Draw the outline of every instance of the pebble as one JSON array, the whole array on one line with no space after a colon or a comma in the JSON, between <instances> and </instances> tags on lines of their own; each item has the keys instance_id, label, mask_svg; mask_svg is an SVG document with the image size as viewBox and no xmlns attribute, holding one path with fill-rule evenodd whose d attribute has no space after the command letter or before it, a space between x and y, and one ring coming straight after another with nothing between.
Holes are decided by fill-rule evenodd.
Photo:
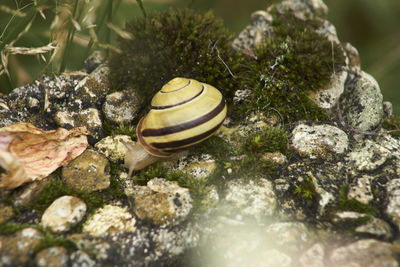
<instances>
[{"instance_id":1,"label":"pebble","mask_svg":"<svg viewBox=\"0 0 400 267\"><path fill-rule=\"evenodd\" d=\"M209 154L195 154L197 155L192 155L184 157L177 161L175 169L186 173L195 179L200 180L207 177L212 175L216 171L217 165L215 159Z\"/></svg>"},{"instance_id":2,"label":"pebble","mask_svg":"<svg viewBox=\"0 0 400 267\"><path fill-rule=\"evenodd\" d=\"M75 225L81 221L86 213L87 207L85 203L80 199L76 197L72 196L62 196L54 201L45 211L42 216L41 223L44 227L55 233L60 233L65 232L71 229Z\"/></svg>"},{"instance_id":3,"label":"pebble","mask_svg":"<svg viewBox=\"0 0 400 267\"><path fill-rule=\"evenodd\" d=\"M63 247L55 246L54 247L50 247L42 250L38 253L36 254L35 261L37 266L40 267L54 267L67 266L69 258L67 249Z\"/></svg>"},{"instance_id":4,"label":"pebble","mask_svg":"<svg viewBox=\"0 0 400 267\"><path fill-rule=\"evenodd\" d=\"M133 119L137 116L141 108L139 99L136 93L132 90L128 91L129 90L123 90L106 95L105 101L102 108L103 113L106 119L112 123L117 125L122 124L126 124L131 123Z\"/></svg>"},{"instance_id":5,"label":"pebble","mask_svg":"<svg viewBox=\"0 0 400 267\"><path fill-rule=\"evenodd\" d=\"M108 136L102 139L93 146L97 149L98 153L99 152L108 158L110 161L115 162L122 162L127 151L127 149L124 143L122 142L132 142L130 137L127 135L117 135L113 136Z\"/></svg>"},{"instance_id":6,"label":"pebble","mask_svg":"<svg viewBox=\"0 0 400 267\"><path fill-rule=\"evenodd\" d=\"M83 228L83 232L86 232L93 236L103 236L111 234L118 232L135 232L136 230L135 223L136 225L136 219L128 211L126 207L122 207L111 205L107 205L98 210L91 216L87 220L84 224Z\"/></svg>"},{"instance_id":7,"label":"pebble","mask_svg":"<svg viewBox=\"0 0 400 267\"><path fill-rule=\"evenodd\" d=\"M398 178L396 179L390 180L386 187L388 198L388 203L386 207L385 213L391 218L392 222L396 225L398 230L400 231L400 179Z\"/></svg>"},{"instance_id":8,"label":"pebble","mask_svg":"<svg viewBox=\"0 0 400 267\"><path fill-rule=\"evenodd\" d=\"M132 204L134 213L142 220L149 221L157 225L176 223L185 219L192 209L192 199L188 189L180 187L176 182L172 182L162 178L154 178L148 182L147 186L134 186L131 188L126 188L125 192Z\"/></svg>"},{"instance_id":9,"label":"pebble","mask_svg":"<svg viewBox=\"0 0 400 267\"><path fill-rule=\"evenodd\" d=\"M325 265L324 261L325 253L325 248L323 244L321 243L316 243L313 245L302 254L299 259L300 265L302 267L324 267Z\"/></svg>"},{"instance_id":10,"label":"pebble","mask_svg":"<svg viewBox=\"0 0 400 267\"><path fill-rule=\"evenodd\" d=\"M88 191L96 191L105 189L110 186L110 166L109 162L106 157L101 154L100 153L90 149L88 149L78 157L62 168L62 177L66 184L76 189Z\"/></svg>"},{"instance_id":11,"label":"pebble","mask_svg":"<svg viewBox=\"0 0 400 267\"><path fill-rule=\"evenodd\" d=\"M310 126L305 124L300 124L292 131L292 135L290 144L292 148L296 150L300 155L310 157L308 158L315 159L320 157L325 159L329 157L332 152L336 154L342 154L347 150L348 146L348 137L346 133L340 129L336 127L329 125L325 124L321 125L314 125Z\"/></svg>"},{"instance_id":12,"label":"pebble","mask_svg":"<svg viewBox=\"0 0 400 267\"><path fill-rule=\"evenodd\" d=\"M12 206L4 204L5 203L0 203L0 224L4 223L11 219L14 215L14 212Z\"/></svg>"},{"instance_id":13,"label":"pebble","mask_svg":"<svg viewBox=\"0 0 400 267\"><path fill-rule=\"evenodd\" d=\"M366 175L361 176L363 177L356 178L355 183L351 184L347 196L348 199L354 199L361 203L365 204L367 205L373 198L372 190L371 186L371 182L373 179L373 177Z\"/></svg>"},{"instance_id":14,"label":"pebble","mask_svg":"<svg viewBox=\"0 0 400 267\"><path fill-rule=\"evenodd\" d=\"M334 107L338 102L340 97L344 91L345 85L346 80L348 76L348 71L342 70L336 73L332 74L330 82L324 87L310 94L310 98L320 107L324 109L330 109Z\"/></svg>"}]
</instances>

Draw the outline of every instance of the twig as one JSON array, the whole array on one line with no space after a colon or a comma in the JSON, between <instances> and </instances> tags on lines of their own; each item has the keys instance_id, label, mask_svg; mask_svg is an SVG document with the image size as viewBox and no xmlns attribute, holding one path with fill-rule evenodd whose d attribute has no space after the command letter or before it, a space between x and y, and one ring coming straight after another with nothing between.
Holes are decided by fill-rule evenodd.
<instances>
[{"instance_id":1,"label":"twig","mask_svg":"<svg viewBox=\"0 0 400 267\"><path fill-rule=\"evenodd\" d=\"M234 78L235 78L235 76L232 72L229 67L221 57L220 54L219 50L216 46L216 45L218 41L218 39L211 48L212 52L214 50L216 50L218 59L219 59L226 68L231 76Z\"/></svg>"}]
</instances>

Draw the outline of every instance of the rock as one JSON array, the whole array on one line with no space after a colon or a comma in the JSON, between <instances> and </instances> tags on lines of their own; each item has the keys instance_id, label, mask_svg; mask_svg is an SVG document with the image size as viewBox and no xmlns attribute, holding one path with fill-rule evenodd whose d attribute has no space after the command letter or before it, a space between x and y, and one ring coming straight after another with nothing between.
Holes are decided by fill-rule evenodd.
<instances>
[{"instance_id":1,"label":"rock","mask_svg":"<svg viewBox=\"0 0 400 267\"><path fill-rule=\"evenodd\" d=\"M54 246L56 247L51 247L44 249L37 254L36 253L35 261L37 266L40 267L52 267L67 266L69 258L67 249L63 247L62 247Z\"/></svg>"},{"instance_id":2,"label":"rock","mask_svg":"<svg viewBox=\"0 0 400 267\"><path fill-rule=\"evenodd\" d=\"M136 228L135 226L136 222L135 218L128 212L126 208L111 205L107 205L98 210L91 216L87 220L84 224L83 228L83 232L86 232L93 236L103 236L111 234L118 232L135 232Z\"/></svg>"},{"instance_id":3,"label":"rock","mask_svg":"<svg viewBox=\"0 0 400 267\"><path fill-rule=\"evenodd\" d=\"M301 267L322 267L326 266L324 262L325 254L325 249L323 244L321 243L315 243L315 244L311 246L308 250L301 255L299 260L300 264Z\"/></svg>"},{"instance_id":4,"label":"rock","mask_svg":"<svg viewBox=\"0 0 400 267\"><path fill-rule=\"evenodd\" d=\"M45 187L49 184L51 180L55 178L52 174L47 177L39 181L36 181L32 183L30 183L24 186L21 191L16 192L16 194L14 198L13 204L18 207L24 207L28 206L31 202L39 196Z\"/></svg>"},{"instance_id":5,"label":"rock","mask_svg":"<svg viewBox=\"0 0 400 267\"><path fill-rule=\"evenodd\" d=\"M251 16L251 24L246 27L238 36L232 43L232 47L236 50L242 50L250 52L252 50L258 45L262 44L264 42L269 38L273 31L272 22L272 16L267 12L261 10L254 12Z\"/></svg>"},{"instance_id":6,"label":"rock","mask_svg":"<svg viewBox=\"0 0 400 267\"><path fill-rule=\"evenodd\" d=\"M355 183L351 184L347 196L348 199L353 199L357 200L357 201L367 205L372 199L373 201L373 196L371 186L371 182L373 179L373 177L366 175L363 176L355 180Z\"/></svg>"},{"instance_id":7,"label":"rock","mask_svg":"<svg viewBox=\"0 0 400 267\"><path fill-rule=\"evenodd\" d=\"M200 180L204 178L212 175L215 171L217 167L215 159L211 155L207 154L198 154L184 157L177 161L175 169L186 173L195 179Z\"/></svg>"},{"instance_id":8,"label":"rock","mask_svg":"<svg viewBox=\"0 0 400 267\"><path fill-rule=\"evenodd\" d=\"M98 67L98 66L106 61L106 54L104 50L98 50L96 51L95 51L86 59L84 63L85 65L85 69L87 73L90 73Z\"/></svg>"},{"instance_id":9,"label":"rock","mask_svg":"<svg viewBox=\"0 0 400 267\"><path fill-rule=\"evenodd\" d=\"M54 201L45 211L42 216L41 223L44 227L50 230L55 233L60 233L65 232L71 229L71 228L82 220L86 212L87 208L86 204L78 198L73 196L62 196Z\"/></svg>"},{"instance_id":10,"label":"rock","mask_svg":"<svg viewBox=\"0 0 400 267\"><path fill-rule=\"evenodd\" d=\"M33 228L27 228L20 230L12 235L6 236L0 236L0 266L17 266L26 265L32 256L33 256L34 250L40 243L44 237L42 233L38 230Z\"/></svg>"},{"instance_id":11,"label":"rock","mask_svg":"<svg viewBox=\"0 0 400 267\"><path fill-rule=\"evenodd\" d=\"M69 99L73 102L79 100L81 103L81 108L84 109L98 107L100 107L102 100L107 95L110 90L109 77L109 67L105 64L101 64L87 76L80 80L78 84L74 87L74 99Z\"/></svg>"},{"instance_id":12,"label":"rock","mask_svg":"<svg viewBox=\"0 0 400 267\"><path fill-rule=\"evenodd\" d=\"M381 166L390 159L394 158L396 159L400 159L400 143L398 140L387 134L382 134L380 135L366 138L360 142L355 144L351 152L347 155L346 159L351 166L356 170L361 171L370 171L375 170Z\"/></svg>"},{"instance_id":13,"label":"rock","mask_svg":"<svg viewBox=\"0 0 400 267\"><path fill-rule=\"evenodd\" d=\"M349 64L349 69L351 73L359 74L361 73L360 58L359 54L357 49L349 43L347 42L346 42L342 44L344 50L345 50L348 60L349 58L348 66Z\"/></svg>"},{"instance_id":14,"label":"rock","mask_svg":"<svg viewBox=\"0 0 400 267\"><path fill-rule=\"evenodd\" d=\"M277 164L281 165L287 163L288 161L287 157L285 155L278 151L279 152L274 152L264 153L262 156L263 159L267 161L271 161Z\"/></svg>"},{"instance_id":15,"label":"rock","mask_svg":"<svg viewBox=\"0 0 400 267\"><path fill-rule=\"evenodd\" d=\"M11 219L14 216L14 212L12 207L13 206L7 205L4 203L0 203L0 224L4 223Z\"/></svg>"},{"instance_id":16,"label":"rock","mask_svg":"<svg viewBox=\"0 0 400 267\"><path fill-rule=\"evenodd\" d=\"M342 94L344 90L346 80L348 75L347 71L340 70L336 73L332 74L330 82L324 87L310 94L311 99L320 107L326 109L330 109L334 107L338 103L339 99Z\"/></svg>"},{"instance_id":17,"label":"rock","mask_svg":"<svg viewBox=\"0 0 400 267\"><path fill-rule=\"evenodd\" d=\"M185 219L192 209L192 199L188 189L180 187L175 182L171 182L161 178L154 178L148 182L147 186L134 186L131 188L126 188L125 191L126 195L130 198L135 214L142 220L149 221L157 225L167 224L180 222Z\"/></svg>"},{"instance_id":18,"label":"rock","mask_svg":"<svg viewBox=\"0 0 400 267\"><path fill-rule=\"evenodd\" d=\"M333 220L336 224L342 225L346 230L350 229L354 229L356 233L364 234L368 234L385 240L389 240L393 236L393 232L389 224L382 220L371 215L356 212L352 211L337 211Z\"/></svg>"},{"instance_id":19,"label":"rock","mask_svg":"<svg viewBox=\"0 0 400 267\"><path fill-rule=\"evenodd\" d=\"M286 0L279 3L275 5L271 5L267 10L268 11L274 8L281 14L291 13L297 18L305 21L309 18L313 18L316 16L326 16L328 12L328 8L325 3L321 0Z\"/></svg>"},{"instance_id":20,"label":"rock","mask_svg":"<svg viewBox=\"0 0 400 267\"><path fill-rule=\"evenodd\" d=\"M336 29L334 25L330 22L327 20L323 20L322 26L316 30L316 34L317 33L325 37L331 42L338 44L340 44L340 41L337 35ZM334 70L333 73L334 75L337 70ZM343 53L346 57L346 54L343 50ZM346 76L347 78L347 73Z\"/></svg>"},{"instance_id":21,"label":"rock","mask_svg":"<svg viewBox=\"0 0 400 267\"><path fill-rule=\"evenodd\" d=\"M348 96L344 100L342 104L342 110L347 111L343 115L348 125L362 131L369 131L374 129L382 123L383 117L383 98L378 84L372 76L362 71L361 74L353 78L353 79L346 83L346 91Z\"/></svg>"},{"instance_id":22,"label":"rock","mask_svg":"<svg viewBox=\"0 0 400 267\"><path fill-rule=\"evenodd\" d=\"M244 103L249 102L252 91L248 89L238 89L237 91L236 89L233 99L234 104L239 105L243 104Z\"/></svg>"},{"instance_id":23,"label":"rock","mask_svg":"<svg viewBox=\"0 0 400 267\"><path fill-rule=\"evenodd\" d=\"M242 137L247 137L251 134L253 133L260 132L268 127L268 120L263 113L260 112L251 114L244 119L235 130L235 134L237 134Z\"/></svg>"},{"instance_id":24,"label":"rock","mask_svg":"<svg viewBox=\"0 0 400 267\"><path fill-rule=\"evenodd\" d=\"M394 267L399 265L395 258L392 255L393 251L393 247L390 243L382 242L377 240L371 239L363 239L358 241L351 243L345 246L339 247L333 250L330 256L330 261L332 266L355 267L359 267L392 266Z\"/></svg>"},{"instance_id":25,"label":"rock","mask_svg":"<svg viewBox=\"0 0 400 267\"><path fill-rule=\"evenodd\" d=\"M290 252L288 254L297 253L305 248L309 240L309 236L310 234L306 227L303 223L297 222L278 222L270 225L266 227L266 233L269 237L269 238L273 240L275 244L285 249L284 252Z\"/></svg>"},{"instance_id":26,"label":"rock","mask_svg":"<svg viewBox=\"0 0 400 267\"><path fill-rule=\"evenodd\" d=\"M84 252L80 250L73 252L70 256L70 266L73 267L91 267L95 266L95 261L90 258L89 255Z\"/></svg>"},{"instance_id":27,"label":"rock","mask_svg":"<svg viewBox=\"0 0 400 267\"><path fill-rule=\"evenodd\" d=\"M389 181L386 188L388 197L388 203L386 207L385 213L391 218L392 222L396 225L398 230L400 230L400 180L399 178Z\"/></svg>"},{"instance_id":28,"label":"rock","mask_svg":"<svg viewBox=\"0 0 400 267\"><path fill-rule=\"evenodd\" d=\"M133 119L137 116L141 108L138 96L133 90L129 91L125 89L124 91L120 91L112 93L106 96L105 102L104 102L102 110L104 115L107 120L116 125L122 124L126 124L131 123Z\"/></svg>"},{"instance_id":29,"label":"rock","mask_svg":"<svg viewBox=\"0 0 400 267\"><path fill-rule=\"evenodd\" d=\"M226 187L225 201L228 205L227 209L231 208L233 212L249 216L253 216L257 219L261 221L266 217L273 216L276 209L277 203L276 197L273 188L272 183L264 178L261 178L256 181L250 180L235 180L229 181Z\"/></svg>"},{"instance_id":30,"label":"rock","mask_svg":"<svg viewBox=\"0 0 400 267\"><path fill-rule=\"evenodd\" d=\"M308 158L314 159L320 157L325 159L330 157L330 153L341 154L347 150L348 146L348 138L345 132L338 128L330 125L325 124L321 125L313 125L311 126L303 124L299 124L292 132L291 143L291 147L297 151L300 155L310 157Z\"/></svg>"},{"instance_id":31,"label":"rock","mask_svg":"<svg viewBox=\"0 0 400 267\"><path fill-rule=\"evenodd\" d=\"M98 142L95 144L95 148L102 154L107 157L110 161L115 162L122 162L127 151L127 149L123 142L128 142L126 143L132 142L130 137L126 135L116 135L114 136L108 136L102 139Z\"/></svg>"},{"instance_id":32,"label":"rock","mask_svg":"<svg viewBox=\"0 0 400 267\"><path fill-rule=\"evenodd\" d=\"M66 184L74 188L82 190L91 191L96 191L105 189L109 187L110 183L110 176L109 172L110 168L109 163L106 157L99 153L93 150L88 149L78 157L62 168L62 177Z\"/></svg>"}]
</instances>

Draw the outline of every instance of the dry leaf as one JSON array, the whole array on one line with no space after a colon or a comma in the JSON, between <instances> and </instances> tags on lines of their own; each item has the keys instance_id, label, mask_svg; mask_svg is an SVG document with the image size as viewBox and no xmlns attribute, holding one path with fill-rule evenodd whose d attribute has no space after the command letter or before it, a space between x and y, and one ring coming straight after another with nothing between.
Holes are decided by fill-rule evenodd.
<instances>
[{"instance_id":1,"label":"dry leaf","mask_svg":"<svg viewBox=\"0 0 400 267\"><path fill-rule=\"evenodd\" d=\"M65 165L85 151L88 145L87 138L88 132L85 127L81 127L75 128L69 131L63 128L59 128L56 130L45 131L36 127L29 123L19 123L6 127L0 128L0 166L6 170L7 174L2 174L1 178L0 187L7 189L13 189L25 183L41 179L49 175L59 167Z\"/></svg>"}]
</instances>

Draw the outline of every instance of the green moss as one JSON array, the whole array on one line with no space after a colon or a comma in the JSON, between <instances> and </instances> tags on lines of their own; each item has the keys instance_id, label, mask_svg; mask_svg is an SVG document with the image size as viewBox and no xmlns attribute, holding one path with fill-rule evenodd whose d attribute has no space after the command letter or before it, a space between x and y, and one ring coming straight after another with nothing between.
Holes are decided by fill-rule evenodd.
<instances>
[{"instance_id":1,"label":"green moss","mask_svg":"<svg viewBox=\"0 0 400 267\"><path fill-rule=\"evenodd\" d=\"M130 124L121 124L118 126L117 127L111 124L110 122L104 121L103 124L103 129L106 135L108 136L123 135L127 135L134 139L136 138L136 132L134 127Z\"/></svg>"},{"instance_id":2,"label":"green moss","mask_svg":"<svg viewBox=\"0 0 400 267\"><path fill-rule=\"evenodd\" d=\"M294 194L299 196L304 199L309 200L315 199L316 195L317 196L314 183L310 177L306 177L306 179L298 185L295 185Z\"/></svg>"},{"instance_id":3,"label":"green moss","mask_svg":"<svg viewBox=\"0 0 400 267\"><path fill-rule=\"evenodd\" d=\"M222 20L216 19L210 11L204 14L187 9L170 9L167 11L157 12L149 14L144 18L137 18L128 23L125 30L132 34L133 40L119 38L119 44L123 54L113 54L110 59L111 83L118 89L129 87L137 90L144 104L148 104L151 98L166 82L175 77L182 77L193 78L212 85L220 89L228 100L232 99L234 84L233 80L221 59L232 68L237 65L239 56L232 56L229 42L233 39L233 35L223 25Z\"/></svg>"},{"instance_id":4,"label":"green moss","mask_svg":"<svg viewBox=\"0 0 400 267\"><path fill-rule=\"evenodd\" d=\"M329 119L328 114L311 101L309 94L326 86L329 82L334 69L339 69L344 65L345 59L341 48L316 32L322 22L314 20L302 21L289 14L283 15L276 14L273 24L274 30L272 37L254 51L255 57L246 61L241 74L241 87L252 90L251 101L239 111L243 113L243 109L248 110L261 110L274 113L278 112L285 121L292 122L302 119L321 121Z\"/></svg>"},{"instance_id":5,"label":"green moss","mask_svg":"<svg viewBox=\"0 0 400 267\"><path fill-rule=\"evenodd\" d=\"M344 183L339 191L339 195L338 202L339 200L338 209L341 210L348 210L357 212L361 213L365 213L370 215L374 215L378 214L378 210L376 207L369 205L364 204L354 199L347 199L348 185Z\"/></svg>"},{"instance_id":6,"label":"green moss","mask_svg":"<svg viewBox=\"0 0 400 267\"><path fill-rule=\"evenodd\" d=\"M22 229L27 227L27 225L23 225L11 222L0 223L0 235L9 235L14 233Z\"/></svg>"},{"instance_id":7,"label":"green moss","mask_svg":"<svg viewBox=\"0 0 400 267\"><path fill-rule=\"evenodd\" d=\"M83 200L86 204L88 209L88 213L92 212L99 207L103 206L103 200L100 192L90 192L82 190L78 190L68 186L60 179L54 178L44 189L40 195L27 207L30 209L34 209L41 213L55 200L60 197L65 195L69 195L78 197Z\"/></svg>"},{"instance_id":8,"label":"green moss","mask_svg":"<svg viewBox=\"0 0 400 267\"><path fill-rule=\"evenodd\" d=\"M120 199L119 200L126 198L126 195L123 188L122 181L118 180L115 176L112 176L110 180L110 186L107 190L108 194L109 194L116 199Z\"/></svg>"},{"instance_id":9,"label":"green moss","mask_svg":"<svg viewBox=\"0 0 400 267\"><path fill-rule=\"evenodd\" d=\"M60 246L70 250L74 247L74 245L71 241L67 240L64 236L60 235L54 235L48 231L46 231L42 229L42 233L44 234L43 238L38 246L34 248L34 253L37 253L44 249L55 246Z\"/></svg>"},{"instance_id":10,"label":"green moss","mask_svg":"<svg viewBox=\"0 0 400 267\"><path fill-rule=\"evenodd\" d=\"M393 115L386 119L385 119L382 126L387 130L391 132L389 133L394 136L400 136L400 117L398 117Z\"/></svg>"},{"instance_id":11,"label":"green moss","mask_svg":"<svg viewBox=\"0 0 400 267\"><path fill-rule=\"evenodd\" d=\"M287 148L288 138L288 133L281 127L273 127L269 126L261 132L251 134L246 140L242 146L242 150L247 153L261 153L274 152L278 151L285 155L285 156L289 156L289 152Z\"/></svg>"},{"instance_id":12,"label":"green moss","mask_svg":"<svg viewBox=\"0 0 400 267\"><path fill-rule=\"evenodd\" d=\"M232 147L222 138L218 136L214 135L208 139L192 147L191 150L197 153L201 153L210 154L218 161L223 161L227 159L228 157L234 153Z\"/></svg>"}]
</instances>

